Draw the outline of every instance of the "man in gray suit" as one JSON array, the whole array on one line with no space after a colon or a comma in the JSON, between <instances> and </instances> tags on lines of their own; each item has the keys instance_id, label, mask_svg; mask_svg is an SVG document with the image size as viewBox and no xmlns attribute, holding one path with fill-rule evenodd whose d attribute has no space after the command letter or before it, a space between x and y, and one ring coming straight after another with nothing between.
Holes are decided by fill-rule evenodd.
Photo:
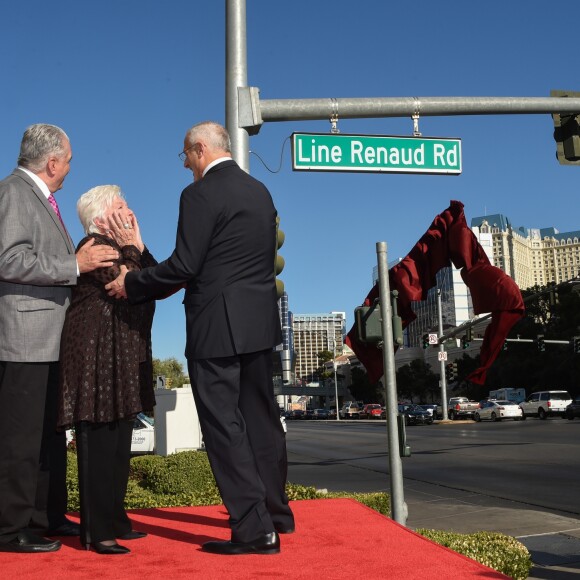
<instances>
[{"instance_id":1,"label":"man in gray suit","mask_svg":"<svg viewBox=\"0 0 580 580\"><path fill-rule=\"evenodd\" d=\"M69 171L72 155L69 139L63 130L52 125L38 124L27 128L22 139L17 170L0 182L0 546L0 552L46 552L58 550L61 542L41 537L35 531L53 535L78 535L77 526L66 519L66 441L64 433L56 433L56 410L60 337L71 289L80 273L111 265L118 255L111 247L87 244L77 253L61 218L53 193L60 190Z\"/></svg>"}]
</instances>

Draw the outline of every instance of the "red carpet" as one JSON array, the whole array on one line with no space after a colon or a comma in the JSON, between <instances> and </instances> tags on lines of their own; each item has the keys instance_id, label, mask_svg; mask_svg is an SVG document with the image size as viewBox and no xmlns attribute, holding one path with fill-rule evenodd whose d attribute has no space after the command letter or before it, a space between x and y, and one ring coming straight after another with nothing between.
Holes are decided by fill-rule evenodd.
<instances>
[{"instance_id":1,"label":"red carpet","mask_svg":"<svg viewBox=\"0 0 580 580\"><path fill-rule=\"evenodd\" d=\"M395 579L408 580L429 578L480 579L507 578L501 574L465 557L429 541L376 512L351 499L331 499L292 502L297 524L296 534L281 536L282 550L279 555L261 556L219 556L201 552L200 545L209 540L230 538L224 506L170 508L135 510L130 513L135 529L149 532L145 539L123 543L133 550L129 555L107 556L81 550L77 539L64 538L62 550L48 554L16 554L0 553L0 577L4 580L29 579L42 580L111 579L128 580L158 578L164 580L185 578L194 580L259 579L321 579L325 580L354 579Z\"/></svg>"}]
</instances>

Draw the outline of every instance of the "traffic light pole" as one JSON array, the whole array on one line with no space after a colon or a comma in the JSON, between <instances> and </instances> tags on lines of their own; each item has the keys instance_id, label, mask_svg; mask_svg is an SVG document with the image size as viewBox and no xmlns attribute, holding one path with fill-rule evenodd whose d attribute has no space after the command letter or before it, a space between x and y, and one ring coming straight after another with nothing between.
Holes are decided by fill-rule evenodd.
<instances>
[{"instance_id":1,"label":"traffic light pole","mask_svg":"<svg viewBox=\"0 0 580 580\"><path fill-rule=\"evenodd\" d=\"M245 87L247 83L247 43L246 20L246 0L226 0L226 127L230 135L233 158L244 171L249 172L249 136L247 131L243 129L239 121L238 87Z\"/></svg>"},{"instance_id":2,"label":"traffic light pole","mask_svg":"<svg viewBox=\"0 0 580 580\"><path fill-rule=\"evenodd\" d=\"M442 420L446 421L448 420L447 397L447 384L445 370L445 361L443 355L440 358L440 372L441 394ZM439 352L441 353L445 352L444 343L440 340L443 336L443 323L442 314L441 293L441 289L437 289L438 326L439 346Z\"/></svg>"}]
</instances>

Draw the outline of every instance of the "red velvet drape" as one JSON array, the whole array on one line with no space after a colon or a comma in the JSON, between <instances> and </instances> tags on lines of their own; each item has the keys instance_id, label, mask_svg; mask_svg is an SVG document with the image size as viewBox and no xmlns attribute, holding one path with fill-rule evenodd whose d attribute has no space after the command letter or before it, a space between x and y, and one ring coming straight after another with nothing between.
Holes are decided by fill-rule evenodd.
<instances>
[{"instance_id":1,"label":"red velvet drape","mask_svg":"<svg viewBox=\"0 0 580 580\"><path fill-rule=\"evenodd\" d=\"M470 290L475 314L492 312L492 321L486 329L480 355L481 366L467 378L474 382L484 384L487 371L499 353L511 328L524 314L524 305L520 290L513 280L501 270L491 264L479 242L467 225L462 202L452 200L448 209L436 217L427 231L403 260L389 270L390 289L399 291L398 312L402 319L404 328L417 317L410 306L412 302L426 299L428 290L435 286L437 271L452 264L461 271L462 278ZM377 382L383 374L383 361L382 352L374 346L359 343L353 326L348 334L346 341L366 368L371 382ZM363 304L370 305L380 295L377 283L368 294Z\"/></svg>"}]
</instances>

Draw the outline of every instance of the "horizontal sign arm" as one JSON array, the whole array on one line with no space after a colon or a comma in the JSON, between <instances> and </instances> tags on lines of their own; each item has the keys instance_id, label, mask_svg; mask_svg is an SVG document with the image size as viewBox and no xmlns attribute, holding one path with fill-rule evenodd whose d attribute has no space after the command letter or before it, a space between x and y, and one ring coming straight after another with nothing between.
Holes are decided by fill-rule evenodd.
<instances>
[{"instance_id":1,"label":"horizontal sign arm","mask_svg":"<svg viewBox=\"0 0 580 580\"><path fill-rule=\"evenodd\" d=\"M259 89L255 87L239 87L239 124L251 134L256 134L263 122L281 122L295 120L321 120L336 116L341 119L392 117L410 117L416 114L424 116L481 115L494 114L537 114L580 113L580 98L560 97L397 97L351 98L277 99L263 100L259 98Z\"/></svg>"}]
</instances>

